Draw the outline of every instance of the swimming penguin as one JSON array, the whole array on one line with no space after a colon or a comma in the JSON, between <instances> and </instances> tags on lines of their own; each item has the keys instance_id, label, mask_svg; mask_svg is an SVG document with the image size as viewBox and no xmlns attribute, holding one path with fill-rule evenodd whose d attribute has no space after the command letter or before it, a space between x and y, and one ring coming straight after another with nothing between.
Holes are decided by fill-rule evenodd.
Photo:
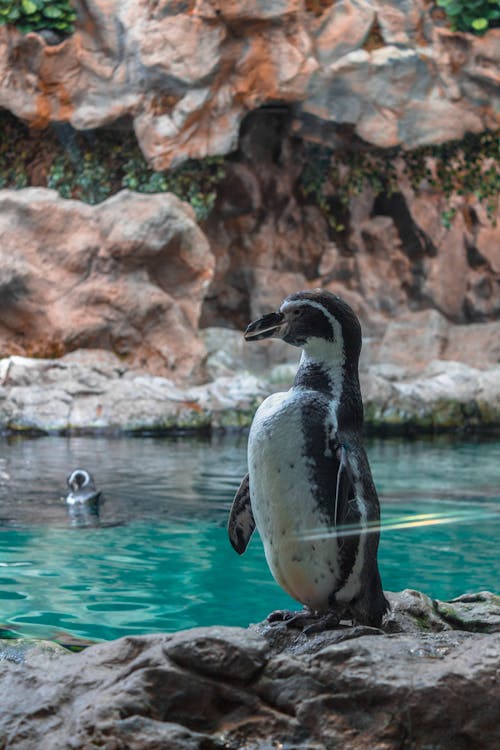
<instances>
[{"instance_id":1,"label":"swimming penguin","mask_svg":"<svg viewBox=\"0 0 500 750\"><path fill-rule=\"evenodd\" d=\"M79 468L74 470L67 478L67 483L70 489L65 499L73 525L96 525L99 516L101 503L104 501L102 494L96 487L93 479L89 472L84 469Z\"/></svg>"},{"instance_id":2,"label":"swimming penguin","mask_svg":"<svg viewBox=\"0 0 500 750\"><path fill-rule=\"evenodd\" d=\"M286 298L278 311L263 316L248 326L244 337L249 342L274 337L303 349L292 389L269 396L258 408L251 427L248 442L248 472L237 491L231 511L228 528L230 542L240 555L244 552L256 526L262 539L268 565L276 581L290 596L304 605L303 612L278 611L268 616L270 621L284 620L309 632L335 626L343 617L378 628L389 605L383 593L377 562L379 513L379 503L362 439L363 409L358 376L358 363L361 346L361 328L354 311L339 297L321 289L296 292Z\"/></svg>"}]
</instances>

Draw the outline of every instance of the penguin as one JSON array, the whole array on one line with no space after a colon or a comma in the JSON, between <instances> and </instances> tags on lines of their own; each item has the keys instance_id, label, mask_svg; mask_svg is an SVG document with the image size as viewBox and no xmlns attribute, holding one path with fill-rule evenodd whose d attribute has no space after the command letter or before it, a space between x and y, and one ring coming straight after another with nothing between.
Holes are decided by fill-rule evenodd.
<instances>
[{"instance_id":1,"label":"penguin","mask_svg":"<svg viewBox=\"0 0 500 750\"><path fill-rule=\"evenodd\" d=\"M73 471L67 478L67 483L70 490L66 496L65 501L68 508L68 512L73 525L77 526L92 525L97 525L99 517L101 503L104 501L102 494L96 487L93 479L89 472L84 469L78 468Z\"/></svg>"},{"instance_id":2,"label":"penguin","mask_svg":"<svg viewBox=\"0 0 500 750\"><path fill-rule=\"evenodd\" d=\"M271 394L255 412L248 439L248 470L234 498L228 525L229 539L234 549L242 555L256 527L262 540L267 562L274 579L291 597L304 605L302 612L278 611L267 616L270 622L283 621L308 633L334 627L343 619L378 628L390 606L383 593L377 561L380 513L379 501L362 439L363 409L359 382L358 365L362 339L360 323L350 306L338 296L323 289L298 291L287 297L276 312L268 314L249 324L244 335L247 342L276 337L303 351L291 390Z\"/></svg>"}]
</instances>

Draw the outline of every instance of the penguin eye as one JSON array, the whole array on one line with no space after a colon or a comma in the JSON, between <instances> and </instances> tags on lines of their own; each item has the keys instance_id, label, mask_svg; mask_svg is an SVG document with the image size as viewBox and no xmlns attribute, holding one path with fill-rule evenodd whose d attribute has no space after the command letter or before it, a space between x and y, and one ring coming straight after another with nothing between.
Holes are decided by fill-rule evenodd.
<instances>
[{"instance_id":1,"label":"penguin eye","mask_svg":"<svg viewBox=\"0 0 500 750\"><path fill-rule=\"evenodd\" d=\"M299 308L295 308L292 313L294 317L298 318L301 314L301 310Z\"/></svg>"}]
</instances>

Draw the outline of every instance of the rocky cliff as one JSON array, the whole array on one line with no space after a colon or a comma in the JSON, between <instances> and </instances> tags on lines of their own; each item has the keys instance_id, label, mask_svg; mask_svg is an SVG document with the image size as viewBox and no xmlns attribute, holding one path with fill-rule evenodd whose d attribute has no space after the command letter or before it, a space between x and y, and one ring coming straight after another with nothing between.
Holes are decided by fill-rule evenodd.
<instances>
[{"instance_id":1,"label":"rocky cliff","mask_svg":"<svg viewBox=\"0 0 500 750\"><path fill-rule=\"evenodd\" d=\"M51 425L30 409L39 397L19 393L12 354L50 360L80 349L111 352L113 379L129 371L154 376L145 389L184 387L172 401L192 404L189 419L208 411L184 389L242 367L258 373L289 358L282 348L261 346L261 355L225 356L231 367L220 365L226 339L239 352L239 343L222 329L242 329L251 318L277 305L289 292L318 285L343 295L360 316L365 334L363 369L378 367L367 389L377 395L373 413L385 413L394 394L392 382L430 369L431 381L440 362L457 360L480 371L499 365L500 225L494 224L498 143L493 136L488 157L473 144L461 161L455 144L436 155L410 150L498 127L498 28L480 37L450 32L439 10L421 1L340 0L336 2L179 2L78 0L76 32L65 40L47 32L22 34L12 27L0 26L0 104L34 128L64 126L94 144L105 126L108 138L133 129L145 157L158 170L192 157L226 154L210 216L198 225L190 208L167 193L119 192L93 207L43 188L0 191L0 335L2 424ZM480 421L493 395L478 376L473 391L454 388L460 409ZM75 398L94 377L91 368L60 388L61 429L71 429ZM48 185L46 152L30 170L31 185ZM79 426L99 425L110 404L97 400ZM428 413L413 396L401 406L402 413ZM35 365L28 372L55 372L50 364ZM244 403L254 403L256 389L252 385ZM412 159L419 167L410 174L406 166ZM388 363L404 369L379 370ZM138 423L126 416L119 424Z\"/></svg>"},{"instance_id":2,"label":"rocky cliff","mask_svg":"<svg viewBox=\"0 0 500 750\"><path fill-rule=\"evenodd\" d=\"M52 33L23 35L9 27L0 28L0 105L39 127L49 122L69 122L80 131L125 120L135 130L143 152L158 169L188 157L227 153L236 147L241 123L246 113L268 103L284 102L294 104L293 131L330 142L338 126L347 126L366 142L385 148L397 145L411 146L460 138L467 132L499 127L494 97L498 83L499 31L494 29L481 39L465 34L451 34L442 12L422 0L387 1L383 0L271 0L265 3L258 0L75 0L78 16L75 33L63 41Z\"/></svg>"}]
</instances>

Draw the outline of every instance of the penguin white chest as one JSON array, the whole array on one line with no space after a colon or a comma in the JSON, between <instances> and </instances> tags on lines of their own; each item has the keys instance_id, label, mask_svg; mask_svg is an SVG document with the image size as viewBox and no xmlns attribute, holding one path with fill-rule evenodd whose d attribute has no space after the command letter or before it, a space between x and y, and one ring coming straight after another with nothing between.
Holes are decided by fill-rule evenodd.
<instances>
[{"instance_id":1,"label":"penguin white chest","mask_svg":"<svg viewBox=\"0 0 500 750\"><path fill-rule=\"evenodd\" d=\"M307 455L303 421L304 402L309 398L317 398L316 393L293 390L283 393L277 393L265 400L256 413L249 435L248 452L251 504L257 528L262 539L267 561L274 578L292 597L313 609L327 609L329 596L335 588L338 554L336 541L329 533L322 538L310 539L311 534L325 528L326 523L315 496L313 458Z\"/></svg>"}]
</instances>

